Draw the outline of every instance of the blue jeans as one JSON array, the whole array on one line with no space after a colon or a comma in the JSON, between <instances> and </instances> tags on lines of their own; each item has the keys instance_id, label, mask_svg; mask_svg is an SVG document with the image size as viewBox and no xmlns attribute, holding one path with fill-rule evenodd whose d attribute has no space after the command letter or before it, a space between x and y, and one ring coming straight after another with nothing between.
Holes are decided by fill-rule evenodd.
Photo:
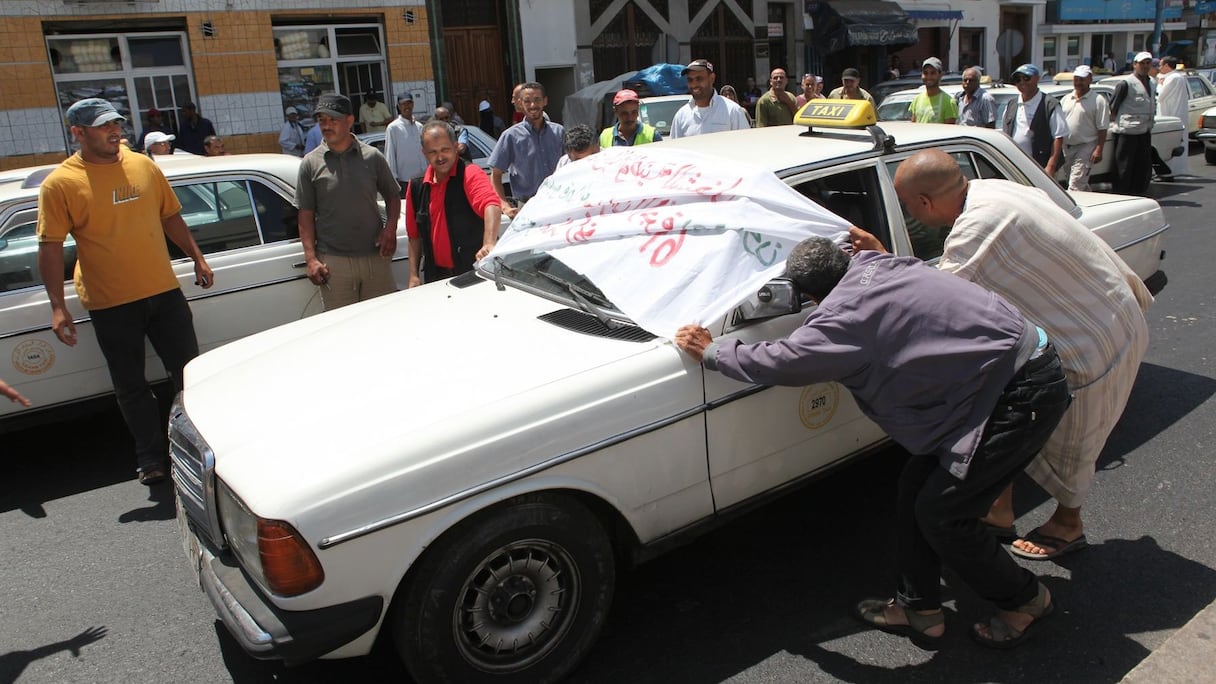
<instances>
[{"instance_id":1,"label":"blue jeans","mask_svg":"<svg viewBox=\"0 0 1216 684\"><path fill-rule=\"evenodd\" d=\"M134 441L138 468L142 472L155 468L165 469L168 460L167 425L162 419L157 399L146 379L145 370L146 361L145 338L149 340L163 363L176 392L182 391L184 365L198 354L198 346L192 321L192 313L180 288L118 306L90 311L97 340L106 360L120 409Z\"/></svg>"},{"instance_id":2,"label":"blue jeans","mask_svg":"<svg viewBox=\"0 0 1216 684\"><path fill-rule=\"evenodd\" d=\"M960 480L943 468L935 455L911 456L900 476L897 504L897 565L900 576L899 603L913 610L940 609L940 579L942 565L948 566L979 595L1005 610L1013 610L1036 598L1038 579L1016 563L980 521L1000 493L1018 476L1048 440L1072 400L1055 348L1049 345L1039 357L1025 363L1006 387L989 419L965 478Z\"/></svg>"}]
</instances>

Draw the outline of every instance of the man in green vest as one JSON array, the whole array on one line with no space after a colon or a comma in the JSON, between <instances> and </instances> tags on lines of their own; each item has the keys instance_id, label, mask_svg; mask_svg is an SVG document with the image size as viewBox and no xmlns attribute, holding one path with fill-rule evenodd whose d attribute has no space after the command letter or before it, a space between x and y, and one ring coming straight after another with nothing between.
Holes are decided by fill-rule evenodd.
<instances>
[{"instance_id":1,"label":"man in green vest","mask_svg":"<svg viewBox=\"0 0 1216 684\"><path fill-rule=\"evenodd\" d=\"M602 130L600 137L600 147L641 145L662 140L662 134L651 125L640 123L640 99L636 92L630 89L622 89L613 98L613 109L618 122L613 126Z\"/></svg>"}]
</instances>

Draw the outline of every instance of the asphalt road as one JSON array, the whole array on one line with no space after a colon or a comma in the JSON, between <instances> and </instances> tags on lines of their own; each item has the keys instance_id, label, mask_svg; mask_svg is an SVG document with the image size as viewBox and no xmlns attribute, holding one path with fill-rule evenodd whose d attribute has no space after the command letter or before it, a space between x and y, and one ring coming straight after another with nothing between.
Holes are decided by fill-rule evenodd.
<instances>
[{"instance_id":1,"label":"asphalt road","mask_svg":"<svg viewBox=\"0 0 1216 684\"><path fill-rule=\"evenodd\" d=\"M1153 186L1173 227L1166 237L1168 285L1150 312L1151 346L1125 414L1102 457L1097 482L1084 510L1091 548L1055 563L1026 563L1045 578L1060 608L1028 644L1011 653L989 652L969 643L965 628L987 608L963 588L950 595L947 646L935 654L919 650L905 640L861 628L848 614L858 598L891 593L890 526L894 477L905 455L894 449L872 456L621 577L611 616L599 643L572 681L594 683L645 682L1115 682L1216 597L1216 490L1213 486L1216 374L1212 358L1216 327L1211 303L1216 242L1210 211L1216 204L1216 167L1208 167L1196 146L1190 160L1195 179ZM249 659L225 632L185 566L168 486L147 490L133 480L130 446L116 409L0 438L0 682L399 682L407 677L385 644L370 657L290 668ZM1016 491L1022 530L1048 517L1053 505L1028 481Z\"/></svg>"}]
</instances>

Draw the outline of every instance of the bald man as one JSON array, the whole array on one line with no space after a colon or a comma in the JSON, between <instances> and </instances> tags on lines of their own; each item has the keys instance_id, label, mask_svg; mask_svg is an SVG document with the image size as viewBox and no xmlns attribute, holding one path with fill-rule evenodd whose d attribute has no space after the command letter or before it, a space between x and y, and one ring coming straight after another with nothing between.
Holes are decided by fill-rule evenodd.
<instances>
[{"instance_id":1,"label":"bald man","mask_svg":"<svg viewBox=\"0 0 1216 684\"><path fill-rule=\"evenodd\" d=\"M1037 561L1051 559L1086 546L1080 507L1093 481L1095 462L1126 403L1149 340L1144 313L1153 299L1141 280L1108 245L1039 190L1005 180L967 180L951 155L935 149L919 152L900 164L894 179L897 194L911 217L930 226L950 227L938 267L972 281L1007 298L1029 318L1041 324L1056 345L1075 400L1044 449L1026 471L1057 500L1057 509L1046 523L1013 542L1012 552ZM1014 535L1011 486L996 502L985 521ZM850 231L854 249L883 249L879 241L861 229Z\"/></svg>"}]
</instances>

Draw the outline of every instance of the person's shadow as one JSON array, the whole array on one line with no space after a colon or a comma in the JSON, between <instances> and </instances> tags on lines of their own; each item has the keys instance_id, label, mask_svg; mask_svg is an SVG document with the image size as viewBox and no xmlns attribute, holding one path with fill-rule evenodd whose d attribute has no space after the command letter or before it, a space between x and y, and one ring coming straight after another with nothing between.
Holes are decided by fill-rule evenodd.
<instances>
[{"instance_id":1,"label":"person's shadow","mask_svg":"<svg viewBox=\"0 0 1216 684\"><path fill-rule=\"evenodd\" d=\"M31 650L13 651L0 655L0 682L15 682L29 664L34 661L64 650L69 651L73 657L79 657L81 648L105 637L107 633L107 628L103 626L89 628L69 639L42 646Z\"/></svg>"}]
</instances>

